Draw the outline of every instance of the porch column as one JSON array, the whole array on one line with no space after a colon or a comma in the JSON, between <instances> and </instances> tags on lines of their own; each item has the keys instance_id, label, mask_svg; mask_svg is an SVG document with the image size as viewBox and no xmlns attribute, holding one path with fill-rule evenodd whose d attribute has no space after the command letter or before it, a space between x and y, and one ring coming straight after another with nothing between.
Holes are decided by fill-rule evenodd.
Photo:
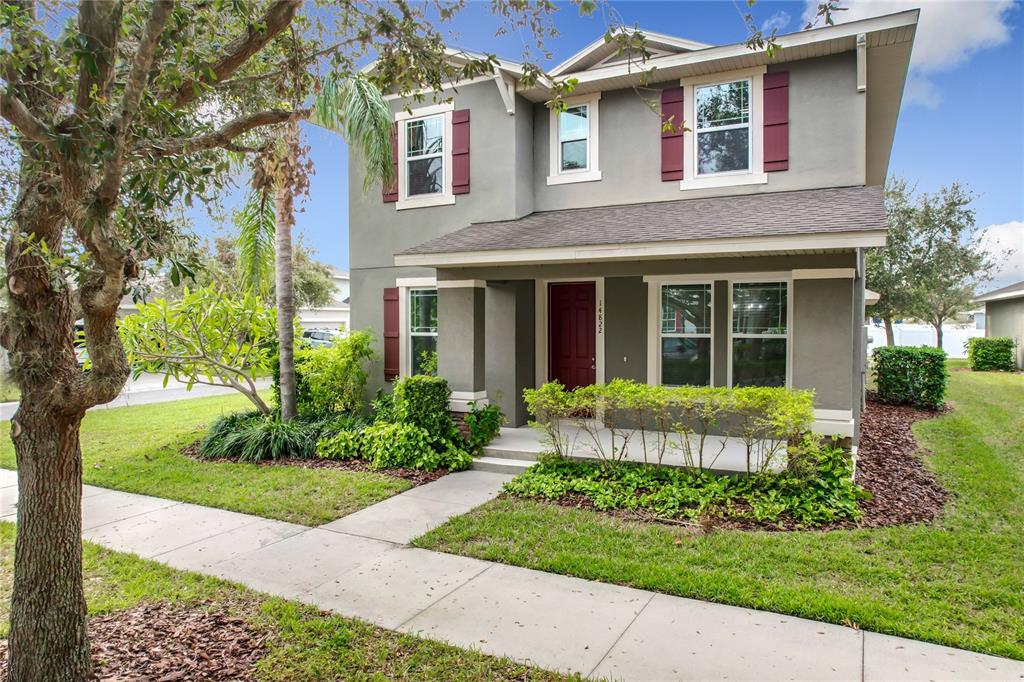
<instances>
[{"instance_id":1,"label":"porch column","mask_svg":"<svg viewBox=\"0 0 1024 682\"><path fill-rule=\"evenodd\" d=\"M487 396L485 388L485 329L484 325L485 293L486 282L482 280L439 280L437 281L438 303L438 375L446 378L452 390L451 410L461 412L468 411L468 403L473 400L478 404L487 404Z\"/></svg>"}]
</instances>

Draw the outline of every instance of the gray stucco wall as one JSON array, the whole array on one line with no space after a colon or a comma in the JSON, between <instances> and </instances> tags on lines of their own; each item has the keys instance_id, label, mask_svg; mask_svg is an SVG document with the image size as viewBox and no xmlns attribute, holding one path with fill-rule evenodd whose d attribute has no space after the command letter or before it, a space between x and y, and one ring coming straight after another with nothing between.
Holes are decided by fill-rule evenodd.
<instances>
[{"instance_id":1,"label":"gray stucco wall","mask_svg":"<svg viewBox=\"0 0 1024 682\"><path fill-rule=\"evenodd\" d=\"M770 66L769 71L790 71L789 171L768 173L768 184L681 191L677 181L662 182L660 176L660 120L632 89L603 92L599 105L599 161L602 179L597 181L548 186L550 113L543 104L533 104L535 211L593 206L816 188L863 185L865 176L865 96L856 90L856 56L849 52L828 57ZM663 83L653 88L674 87L679 83Z\"/></svg>"},{"instance_id":2,"label":"gray stucco wall","mask_svg":"<svg viewBox=\"0 0 1024 682\"><path fill-rule=\"evenodd\" d=\"M607 381L617 378L630 379L646 383L647 368L646 363L648 331L647 318L647 285L640 276L606 278L604 284L605 306L605 377Z\"/></svg>"},{"instance_id":3,"label":"gray stucco wall","mask_svg":"<svg viewBox=\"0 0 1024 682\"><path fill-rule=\"evenodd\" d=\"M986 326L985 335L990 337L999 336L1007 336L1016 339L1016 361L1018 369L1024 369L1024 298L986 302Z\"/></svg>"},{"instance_id":4,"label":"gray stucco wall","mask_svg":"<svg viewBox=\"0 0 1024 682\"><path fill-rule=\"evenodd\" d=\"M485 324L486 356L486 385L489 399L500 406L506 417L507 423L514 426L525 425L529 419L522 397L523 389L534 386L535 356L535 315L534 281L491 281L486 290Z\"/></svg>"},{"instance_id":5,"label":"gray stucco wall","mask_svg":"<svg viewBox=\"0 0 1024 682\"><path fill-rule=\"evenodd\" d=\"M853 374L860 369L851 365L856 334L860 335L860 328L853 328L853 281L849 279L795 280L791 297L793 313L791 382L794 388L812 389L816 391L816 407L826 409L853 409Z\"/></svg>"}]
</instances>

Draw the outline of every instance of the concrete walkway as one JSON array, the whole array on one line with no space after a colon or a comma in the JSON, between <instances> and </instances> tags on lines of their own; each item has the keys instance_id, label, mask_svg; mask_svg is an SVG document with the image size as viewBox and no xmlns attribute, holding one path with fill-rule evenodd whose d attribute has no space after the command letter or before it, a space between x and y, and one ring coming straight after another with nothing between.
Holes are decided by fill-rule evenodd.
<instances>
[{"instance_id":1,"label":"concrete walkway","mask_svg":"<svg viewBox=\"0 0 1024 682\"><path fill-rule=\"evenodd\" d=\"M230 579L264 592L296 600L393 629L530 662L546 668L620 680L705 679L926 680L1024 680L1024 663L777 614L692 600L413 548L402 543L496 495L507 476L470 470L444 477L316 529L178 502L85 486L83 502L83 537L113 549L130 552L180 568ZM0 470L0 520L13 521L17 494L15 472Z\"/></svg>"}]
</instances>

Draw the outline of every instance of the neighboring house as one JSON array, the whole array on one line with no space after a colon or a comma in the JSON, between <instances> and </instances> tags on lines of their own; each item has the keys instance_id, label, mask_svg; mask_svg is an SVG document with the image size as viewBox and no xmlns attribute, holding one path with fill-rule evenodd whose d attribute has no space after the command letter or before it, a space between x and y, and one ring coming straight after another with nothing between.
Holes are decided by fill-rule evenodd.
<instances>
[{"instance_id":1,"label":"neighboring house","mask_svg":"<svg viewBox=\"0 0 1024 682\"><path fill-rule=\"evenodd\" d=\"M326 307L311 309L300 309L298 313L300 323L304 329L328 329L346 332L351 328L350 321L350 304L351 290L349 273L330 266L331 276L336 288L330 303Z\"/></svg>"},{"instance_id":2,"label":"neighboring house","mask_svg":"<svg viewBox=\"0 0 1024 682\"><path fill-rule=\"evenodd\" d=\"M615 48L600 38L552 72L579 81L562 114L547 109L548 89L521 85L518 65L503 61L493 76L474 78L442 93L449 103L391 100L396 121L395 160L398 182L380 194L363 192L358 159L350 162L350 239L354 326L373 328L383 339L383 366L376 367L370 388L417 370L421 351L437 349L439 372L452 383L454 410L473 400L498 402L515 426L527 422L521 391L555 378L570 387L622 377L651 383L786 386L816 390L816 430L856 438L865 376L863 251L887 240L882 187L885 179L918 16L916 10L783 36L774 60L741 44L713 46L648 33L655 57L642 69L611 58ZM640 95L660 101L665 116L689 129L664 133L661 121ZM641 71L656 65L659 82L639 91Z\"/></svg>"},{"instance_id":3,"label":"neighboring house","mask_svg":"<svg viewBox=\"0 0 1024 682\"><path fill-rule=\"evenodd\" d=\"M1016 365L1018 369L1024 369L1024 281L986 293L972 300L976 304L984 304L985 326L985 337L1010 337L1016 340Z\"/></svg>"}]
</instances>

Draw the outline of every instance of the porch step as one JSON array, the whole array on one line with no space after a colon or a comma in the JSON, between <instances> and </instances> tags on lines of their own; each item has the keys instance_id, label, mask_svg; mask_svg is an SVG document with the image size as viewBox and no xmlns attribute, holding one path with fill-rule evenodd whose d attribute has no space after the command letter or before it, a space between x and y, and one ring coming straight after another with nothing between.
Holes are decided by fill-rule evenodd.
<instances>
[{"instance_id":1,"label":"porch step","mask_svg":"<svg viewBox=\"0 0 1024 682\"><path fill-rule=\"evenodd\" d=\"M482 456L474 459L470 469L473 470L517 475L523 472L536 462L519 459L509 459L500 457L488 456Z\"/></svg>"},{"instance_id":2,"label":"porch step","mask_svg":"<svg viewBox=\"0 0 1024 682\"><path fill-rule=\"evenodd\" d=\"M528 450L502 447L500 444L496 446L485 446L482 451L484 457L495 458L509 460L518 460L532 462L537 461L539 453Z\"/></svg>"}]
</instances>

